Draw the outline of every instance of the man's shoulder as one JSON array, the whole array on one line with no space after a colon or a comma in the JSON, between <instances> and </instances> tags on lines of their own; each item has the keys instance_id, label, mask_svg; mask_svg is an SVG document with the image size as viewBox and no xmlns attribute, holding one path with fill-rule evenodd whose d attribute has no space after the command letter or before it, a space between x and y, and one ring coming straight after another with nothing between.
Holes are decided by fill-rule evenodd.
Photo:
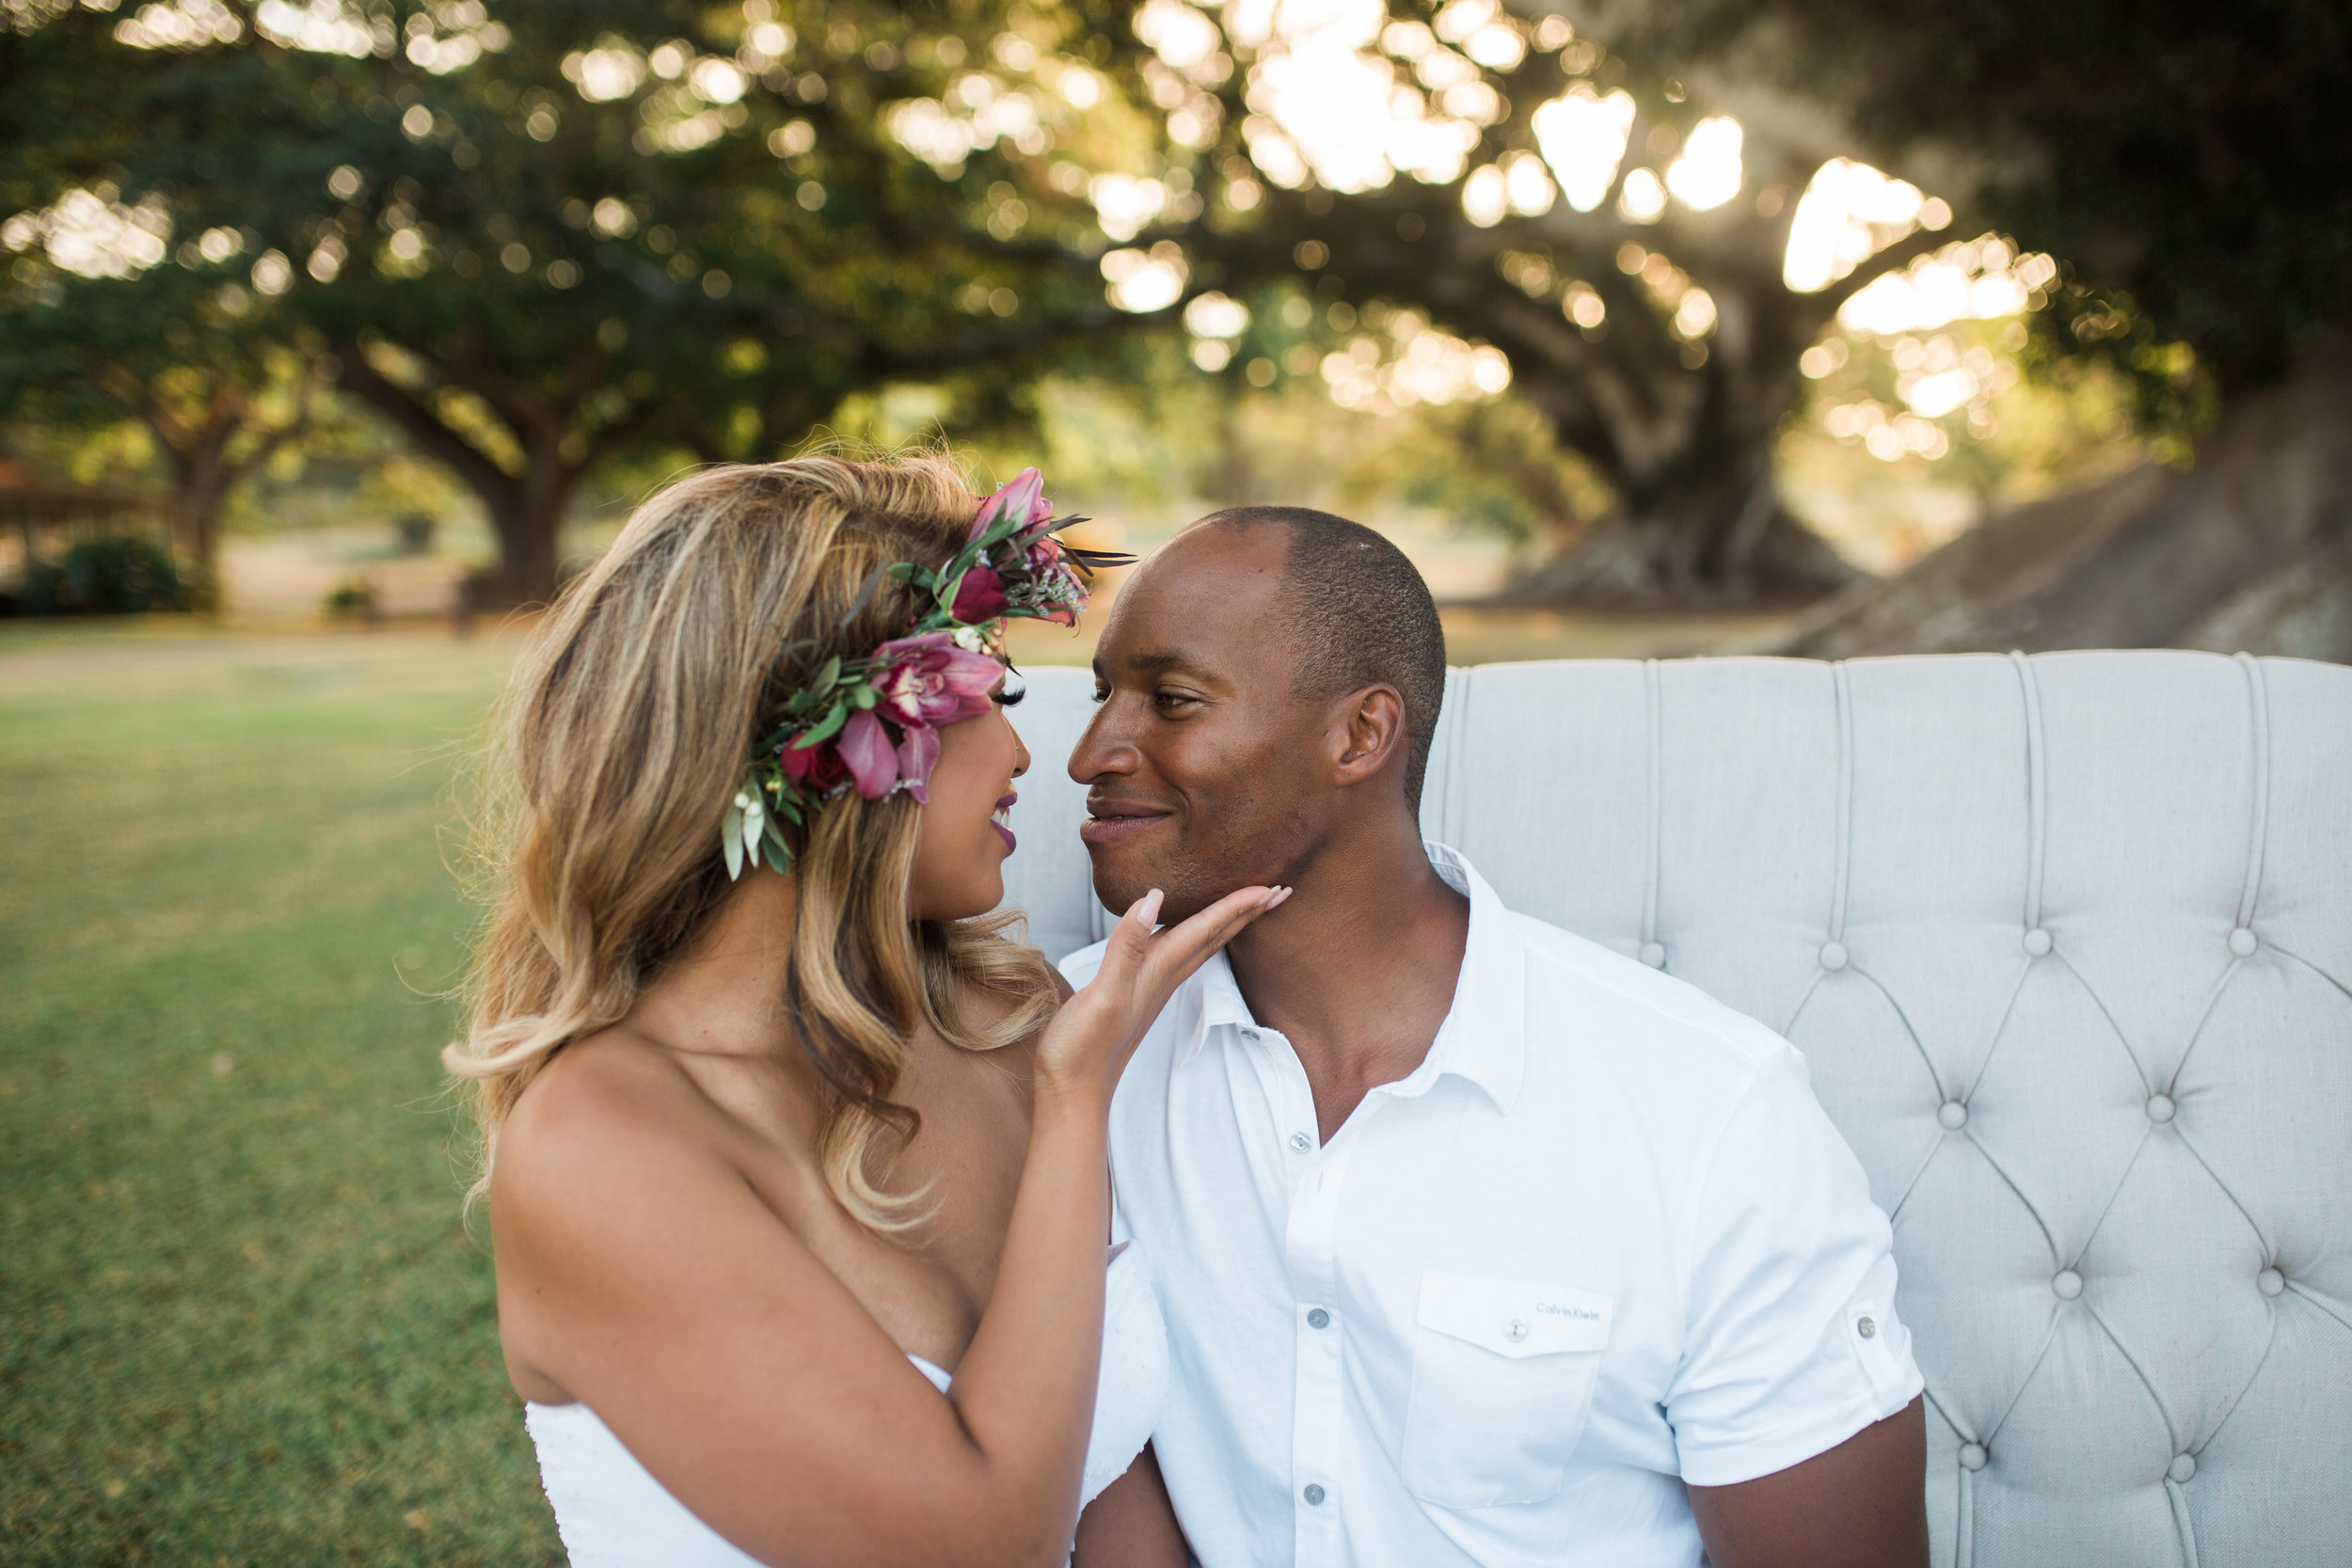
<instances>
[{"instance_id":1,"label":"man's shoulder","mask_svg":"<svg viewBox=\"0 0 2352 1568\"><path fill-rule=\"evenodd\" d=\"M1575 1019L1596 1027L1588 1037L1634 1049L1672 1073L1714 1068L1745 1081L1794 1048L1772 1029L1688 982L1594 941L1529 915L1512 911L1526 958L1530 1008L1550 1012L1565 1024Z\"/></svg>"}]
</instances>

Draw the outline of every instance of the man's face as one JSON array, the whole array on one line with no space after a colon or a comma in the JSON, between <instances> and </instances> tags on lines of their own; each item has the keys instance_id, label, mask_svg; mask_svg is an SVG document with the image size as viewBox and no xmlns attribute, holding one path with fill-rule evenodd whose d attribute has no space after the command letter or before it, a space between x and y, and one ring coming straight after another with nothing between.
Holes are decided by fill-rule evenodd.
<instances>
[{"instance_id":1,"label":"man's face","mask_svg":"<svg viewBox=\"0 0 2352 1568\"><path fill-rule=\"evenodd\" d=\"M1121 591L1094 657L1099 709L1070 758L1069 775L1089 787L1089 818L1080 830L1092 860L1095 890L1108 908L1120 911L1153 886L1165 890L1164 922L1180 921L1237 887L1288 881L1314 837L1319 707L1293 696L1293 657L1279 616L1279 591L1289 535L1279 526L1199 529L1168 543Z\"/></svg>"}]
</instances>

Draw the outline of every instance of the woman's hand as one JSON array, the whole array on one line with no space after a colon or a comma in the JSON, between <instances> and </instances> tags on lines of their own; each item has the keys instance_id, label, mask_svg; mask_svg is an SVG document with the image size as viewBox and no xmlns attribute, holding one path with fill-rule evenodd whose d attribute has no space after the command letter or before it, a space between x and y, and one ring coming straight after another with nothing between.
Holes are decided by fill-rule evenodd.
<instances>
[{"instance_id":1,"label":"woman's hand","mask_svg":"<svg viewBox=\"0 0 2352 1568\"><path fill-rule=\"evenodd\" d=\"M1164 897L1160 889L1149 891L1127 911L1111 935L1097 976L1065 1003L1041 1038L1036 1059L1037 1089L1041 1095L1074 1092L1108 1098L1134 1050L1176 989L1248 924L1290 896L1291 888L1255 886L1237 890L1177 926L1155 933L1152 927Z\"/></svg>"}]
</instances>

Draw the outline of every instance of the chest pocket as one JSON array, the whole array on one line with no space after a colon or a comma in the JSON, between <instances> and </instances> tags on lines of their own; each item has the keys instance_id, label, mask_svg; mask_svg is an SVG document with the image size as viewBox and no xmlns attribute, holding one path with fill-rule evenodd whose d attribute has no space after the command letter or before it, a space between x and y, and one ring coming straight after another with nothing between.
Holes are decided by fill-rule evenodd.
<instances>
[{"instance_id":1,"label":"chest pocket","mask_svg":"<svg viewBox=\"0 0 2352 1568\"><path fill-rule=\"evenodd\" d=\"M1612 1298L1570 1287L1424 1270L1417 1311L1413 1368L1402 1457L1402 1480L1412 1496L1440 1507L1465 1509L1537 1502L1557 1494L1589 1416L1600 1360L1611 1332Z\"/></svg>"}]
</instances>

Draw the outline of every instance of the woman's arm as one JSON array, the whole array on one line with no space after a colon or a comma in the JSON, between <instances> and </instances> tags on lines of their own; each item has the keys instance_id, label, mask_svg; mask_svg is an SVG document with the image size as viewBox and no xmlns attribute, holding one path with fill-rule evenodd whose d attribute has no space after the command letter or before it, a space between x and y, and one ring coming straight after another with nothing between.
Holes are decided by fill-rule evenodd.
<instances>
[{"instance_id":1,"label":"woman's arm","mask_svg":"<svg viewBox=\"0 0 2352 1568\"><path fill-rule=\"evenodd\" d=\"M1106 1487L1084 1511L1079 1519L1072 1568L1187 1568L1189 1553L1152 1447L1147 1445L1125 1474Z\"/></svg>"},{"instance_id":2,"label":"woman's arm","mask_svg":"<svg viewBox=\"0 0 2352 1568\"><path fill-rule=\"evenodd\" d=\"M1038 1045L1031 1141L991 1301L945 1402L846 1289L776 1217L730 1163L705 1140L658 1131L692 1126L685 1085L653 1067L549 1076L518 1109L503 1135L492 1192L502 1322L527 1329L535 1370L595 1410L636 1457L691 1511L753 1556L773 1564L1058 1564L1069 1547L1101 1349L1106 1108L1120 1068L1175 985L1279 895L1249 888L1155 938L1152 895L1120 923L1100 976L1061 1009Z\"/></svg>"}]
</instances>

